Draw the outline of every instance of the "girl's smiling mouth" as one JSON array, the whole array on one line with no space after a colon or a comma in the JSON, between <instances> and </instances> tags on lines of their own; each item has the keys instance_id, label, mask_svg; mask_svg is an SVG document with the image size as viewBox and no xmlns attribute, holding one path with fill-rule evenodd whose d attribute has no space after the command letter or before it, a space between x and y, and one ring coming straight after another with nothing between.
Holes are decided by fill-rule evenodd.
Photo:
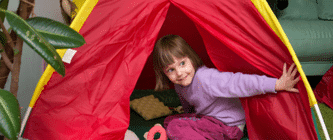
<instances>
[{"instance_id":1,"label":"girl's smiling mouth","mask_svg":"<svg viewBox=\"0 0 333 140\"><path fill-rule=\"evenodd\" d=\"M184 78L180 78L176 80L180 82L186 79L187 78L187 74Z\"/></svg>"}]
</instances>

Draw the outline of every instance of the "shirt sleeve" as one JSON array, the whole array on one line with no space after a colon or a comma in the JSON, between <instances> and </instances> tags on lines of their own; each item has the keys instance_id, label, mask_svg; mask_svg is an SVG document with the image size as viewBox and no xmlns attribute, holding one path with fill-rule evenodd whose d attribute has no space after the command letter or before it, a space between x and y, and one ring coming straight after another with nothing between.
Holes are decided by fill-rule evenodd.
<instances>
[{"instance_id":1,"label":"shirt sleeve","mask_svg":"<svg viewBox=\"0 0 333 140\"><path fill-rule=\"evenodd\" d=\"M198 78L202 86L207 93L214 97L222 97L231 98L238 97L236 98L243 97L248 97L267 93L271 92L272 93L276 93L275 88L276 78L272 78L265 76L238 73L226 72L221 72L216 69L206 69L201 71L198 75Z\"/></svg>"}]
</instances>

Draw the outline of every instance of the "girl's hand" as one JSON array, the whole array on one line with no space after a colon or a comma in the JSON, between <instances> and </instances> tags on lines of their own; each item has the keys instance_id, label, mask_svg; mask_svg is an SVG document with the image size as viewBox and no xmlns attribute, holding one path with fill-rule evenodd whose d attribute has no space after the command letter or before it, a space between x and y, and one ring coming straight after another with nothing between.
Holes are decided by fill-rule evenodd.
<instances>
[{"instance_id":1,"label":"girl's hand","mask_svg":"<svg viewBox=\"0 0 333 140\"><path fill-rule=\"evenodd\" d=\"M295 67L295 64L292 64L289 68L287 72L286 67L286 63L284 63L283 69L283 73L281 77L276 81L275 88L276 91L281 91L283 90L293 92L299 92L298 89L294 88L295 84L300 80L300 76L299 76L296 78L294 78L297 72L297 68L293 68Z\"/></svg>"}]
</instances>

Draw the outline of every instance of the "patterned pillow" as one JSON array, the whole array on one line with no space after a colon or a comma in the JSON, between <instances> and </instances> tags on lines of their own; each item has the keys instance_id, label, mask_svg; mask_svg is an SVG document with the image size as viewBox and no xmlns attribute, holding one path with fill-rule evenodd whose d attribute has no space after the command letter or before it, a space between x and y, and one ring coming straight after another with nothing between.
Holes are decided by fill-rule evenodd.
<instances>
[{"instance_id":1,"label":"patterned pillow","mask_svg":"<svg viewBox=\"0 0 333 140\"><path fill-rule=\"evenodd\" d=\"M318 15L319 19L324 20L333 20L333 0L317 0L318 4Z\"/></svg>"},{"instance_id":2,"label":"patterned pillow","mask_svg":"<svg viewBox=\"0 0 333 140\"><path fill-rule=\"evenodd\" d=\"M159 99L154 97L154 95L151 95L130 101L130 107L146 120L149 120L172 114L172 112L168 107L164 105L164 103L159 101Z\"/></svg>"}]
</instances>

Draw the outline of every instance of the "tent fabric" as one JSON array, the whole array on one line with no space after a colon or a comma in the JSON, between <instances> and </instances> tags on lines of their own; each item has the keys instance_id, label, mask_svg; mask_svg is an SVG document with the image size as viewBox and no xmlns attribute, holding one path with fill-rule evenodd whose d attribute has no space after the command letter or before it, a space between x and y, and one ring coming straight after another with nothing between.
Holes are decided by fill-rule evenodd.
<instances>
[{"instance_id":1,"label":"tent fabric","mask_svg":"<svg viewBox=\"0 0 333 140\"><path fill-rule=\"evenodd\" d=\"M317 100L318 98L318 102L323 103L324 103L328 106L333 109L333 65L323 76L321 80L317 85L314 91L316 98Z\"/></svg>"},{"instance_id":2,"label":"tent fabric","mask_svg":"<svg viewBox=\"0 0 333 140\"><path fill-rule=\"evenodd\" d=\"M198 54L209 67L214 67L222 71L229 71L256 74L262 74L272 77L281 77L283 63L287 62L289 67L293 60L284 44L265 21L250 0L234 0L230 1L202 0L191 1L187 0L121 0L117 1L99 0L79 32L85 39L87 43L83 46L76 49L77 51L70 64L65 64L66 76L62 77L54 72L38 99L27 123L24 134L24 138L37 140L42 139L103 139L122 140L129 124L129 98L134 88L141 89L151 89L155 83L150 54L157 39L167 34L177 34L183 37ZM271 94L241 99L246 115L246 122L250 139L317 139L310 111L309 101L302 81L297 84L300 93L281 92L276 95Z\"/></svg>"}]
</instances>

